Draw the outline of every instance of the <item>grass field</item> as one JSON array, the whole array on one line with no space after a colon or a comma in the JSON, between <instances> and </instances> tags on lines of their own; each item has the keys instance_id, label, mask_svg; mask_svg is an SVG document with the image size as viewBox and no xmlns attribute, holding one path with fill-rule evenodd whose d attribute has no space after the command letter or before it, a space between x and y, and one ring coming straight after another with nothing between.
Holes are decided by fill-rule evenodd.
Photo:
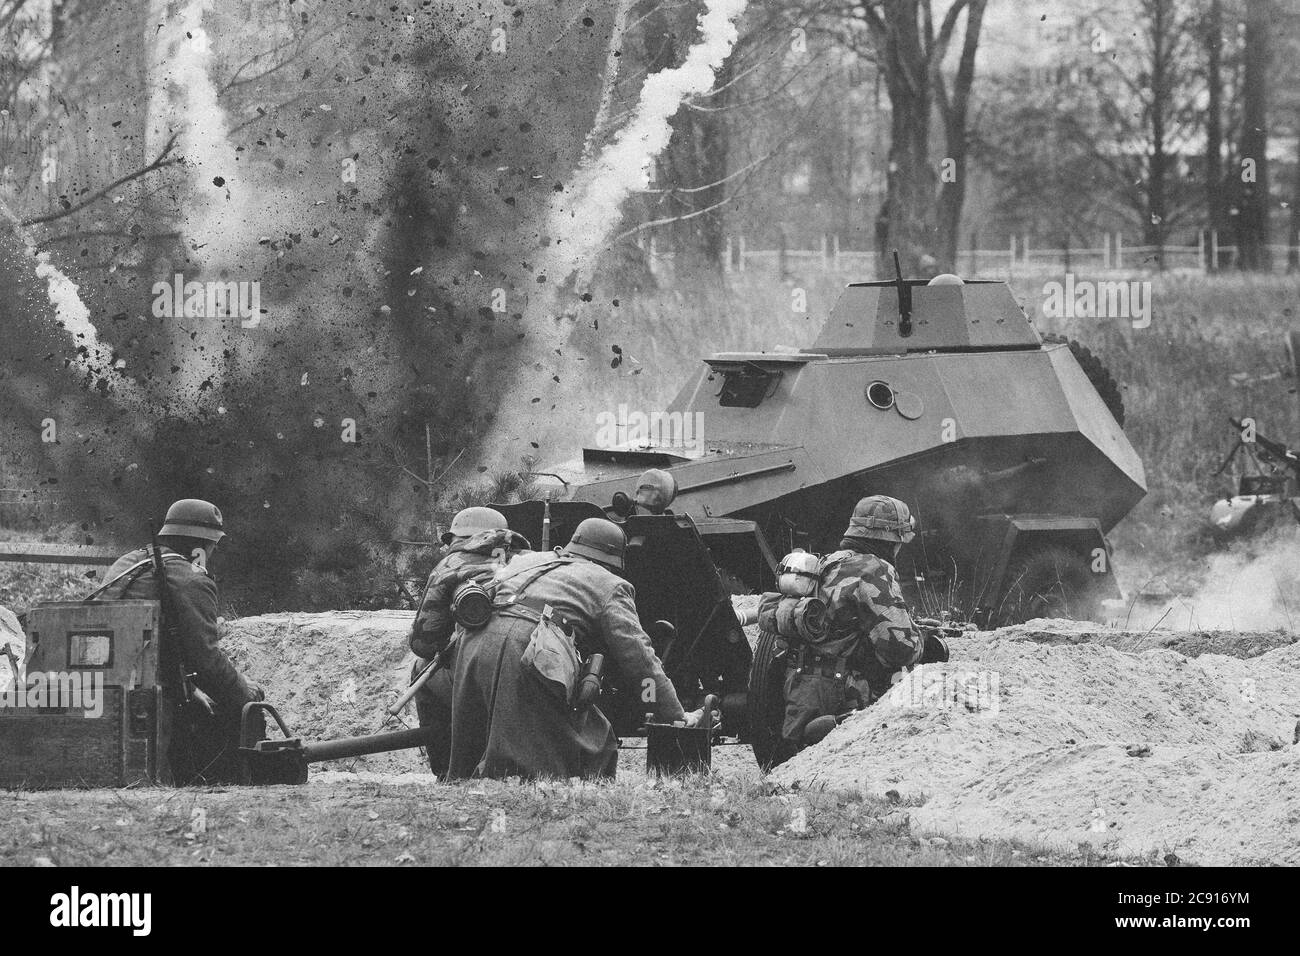
<instances>
[{"instance_id":1,"label":"grass field","mask_svg":"<svg viewBox=\"0 0 1300 956\"><path fill-rule=\"evenodd\" d=\"M1099 855L1086 845L1069 854L1015 842L931 838L911 832L905 805L818 793L781 793L759 782L739 782L698 775L652 783L643 778L610 784L481 782L447 785L335 780L295 787L16 793L0 792L0 818L6 821L0 841L0 865L496 865L926 865L981 866L1167 865L1155 856L1124 860Z\"/></svg>"},{"instance_id":2,"label":"grass field","mask_svg":"<svg viewBox=\"0 0 1300 956\"><path fill-rule=\"evenodd\" d=\"M0 562L0 604L18 613L41 601L74 600L83 597L94 588L106 569L101 567L32 563ZM43 542L80 543L78 537L69 528L57 528L47 534L24 529L7 528L0 526L0 540L12 542Z\"/></svg>"}]
</instances>

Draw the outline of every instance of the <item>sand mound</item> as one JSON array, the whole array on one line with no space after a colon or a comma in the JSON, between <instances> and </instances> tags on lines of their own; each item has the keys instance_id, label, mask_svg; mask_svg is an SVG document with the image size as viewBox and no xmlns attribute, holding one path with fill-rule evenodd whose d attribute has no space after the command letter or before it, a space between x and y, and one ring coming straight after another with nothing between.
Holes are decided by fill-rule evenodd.
<instances>
[{"instance_id":1,"label":"sand mound","mask_svg":"<svg viewBox=\"0 0 1300 956\"><path fill-rule=\"evenodd\" d=\"M264 687L268 700L276 706L294 734L305 739L331 739L402 728L395 718L385 723L384 709L407 687L413 657L406 643L414 613L408 611L340 611L309 614L281 613L226 621L222 645L238 668ZM320 769L341 770L350 769L381 773L428 772L419 750L407 750L320 765ZM412 704L404 718L411 727L416 725Z\"/></svg>"},{"instance_id":2,"label":"sand mound","mask_svg":"<svg viewBox=\"0 0 1300 956\"><path fill-rule=\"evenodd\" d=\"M1262 631L1201 630L1181 631L1148 629L1127 631L1087 622L1036 619L1023 624L1005 628L995 632L1000 639L1023 640L1049 644L1100 643L1123 651L1134 652L1160 648L1173 650L1190 658L1209 653L1244 658L1255 657L1274 649L1296 643L1296 636L1282 630Z\"/></svg>"},{"instance_id":3,"label":"sand mound","mask_svg":"<svg viewBox=\"0 0 1300 956\"><path fill-rule=\"evenodd\" d=\"M924 798L924 805L910 811L915 830L972 836L1017 837L1065 847L1087 842L1119 853L1175 852L1185 860L1208 863L1300 862L1300 749L1293 742L1300 702L1300 646L1280 637L1286 645L1258 653L1257 634L1234 646L1229 635L1181 635L1180 647L1200 653L1195 657L1165 649L1137 650L1148 637L1055 622L1033 622L954 640L952 662L922 667L899 683L890 696L851 718L822 741L773 772L776 782ZM1248 659L1203 652L1207 646L1234 650Z\"/></svg>"}]
</instances>

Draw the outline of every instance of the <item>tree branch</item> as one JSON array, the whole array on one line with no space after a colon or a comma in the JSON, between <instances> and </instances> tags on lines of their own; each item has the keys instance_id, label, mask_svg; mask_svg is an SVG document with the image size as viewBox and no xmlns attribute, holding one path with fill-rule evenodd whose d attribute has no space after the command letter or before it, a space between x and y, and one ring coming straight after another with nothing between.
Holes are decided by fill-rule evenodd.
<instances>
[{"instance_id":1,"label":"tree branch","mask_svg":"<svg viewBox=\"0 0 1300 956\"><path fill-rule=\"evenodd\" d=\"M98 201L120 186L146 175L151 172L178 163L178 158L168 158L175 145L178 135L174 132L157 157L147 165L123 176L94 192L85 199L57 212L27 218L21 221L24 226L38 225L54 221L74 214Z\"/></svg>"}]
</instances>

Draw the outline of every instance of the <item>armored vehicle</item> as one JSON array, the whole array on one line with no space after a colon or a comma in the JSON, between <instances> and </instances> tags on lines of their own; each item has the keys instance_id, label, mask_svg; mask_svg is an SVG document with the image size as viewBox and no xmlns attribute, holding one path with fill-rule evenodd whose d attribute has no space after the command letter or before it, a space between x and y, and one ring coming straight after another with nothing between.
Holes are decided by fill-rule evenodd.
<instances>
[{"instance_id":1,"label":"armored vehicle","mask_svg":"<svg viewBox=\"0 0 1300 956\"><path fill-rule=\"evenodd\" d=\"M1000 625L1039 616L1094 617L1104 599L1118 596L1105 534L1146 494L1143 465L1122 431L1122 403L1113 380L1085 348L1039 336L1003 282L937 278L849 284L813 344L801 350L710 354L660 417L659 443L639 440L583 449L581 462L556 468L557 496L611 508L634 493L637 475L650 466L668 470L677 482L676 513L688 515L737 590L770 588L776 560L794 548L833 551L855 502L866 494L887 494L907 502L918 521L918 535L901 553L900 572L914 607L927 614ZM683 425L695 431L692 442L664 442L663 433Z\"/></svg>"}]
</instances>

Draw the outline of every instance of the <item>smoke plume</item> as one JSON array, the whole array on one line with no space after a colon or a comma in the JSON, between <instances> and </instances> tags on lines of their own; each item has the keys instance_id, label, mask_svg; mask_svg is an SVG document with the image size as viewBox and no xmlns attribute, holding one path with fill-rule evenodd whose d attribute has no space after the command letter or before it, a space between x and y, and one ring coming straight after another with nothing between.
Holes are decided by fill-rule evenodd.
<instances>
[{"instance_id":1,"label":"smoke plume","mask_svg":"<svg viewBox=\"0 0 1300 956\"><path fill-rule=\"evenodd\" d=\"M1161 628L1180 630L1213 630L1260 631L1279 629L1294 631L1300 624L1300 535L1292 526L1267 533L1255 540L1235 543L1231 551L1211 555L1200 586L1189 596L1179 596L1153 607L1147 606L1129 615L1127 627L1133 629Z\"/></svg>"},{"instance_id":2,"label":"smoke plume","mask_svg":"<svg viewBox=\"0 0 1300 956\"><path fill-rule=\"evenodd\" d=\"M689 49L681 65L648 76L631 119L595 157L583 161L565 189L555 197L547 213L544 237L549 241L540 259L539 274L548 281L547 292L532 303L528 316L532 344L530 360L520 362L512 383L503 392L495 424L485 443L486 457L499 467L517 467L519 460L530 461L552 455L563 446L554 436L559 427L553 411L566 401L572 410L573 395L563 383L577 373L558 362L572 327L571 316L554 317L561 309L561 289L576 272L581 286L588 282L597 257L604 250L621 216L622 205L629 195L644 186L647 167L667 146L672 134L671 120L688 96L709 93L716 75L738 39L736 22L746 9L748 0L708 0L699 20L700 37Z\"/></svg>"},{"instance_id":3,"label":"smoke plume","mask_svg":"<svg viewBox=\"0 0 1300 956\"><path fill-rule=\"evenodd\" d=\"M700 38L688 51L682 65L650 75L642 88L633 118L593 160L580 167L566 191L558 195L549 217L548 277L559 284L575 272L589 268L620 219L622 204L631 193L643 187L648 166L667 147L672 133L670 121L687 97L710 92L717 72L739 38L735 22L745 10L748 0L710 0L699 19Z\"/></svg>"}]
</instances>

